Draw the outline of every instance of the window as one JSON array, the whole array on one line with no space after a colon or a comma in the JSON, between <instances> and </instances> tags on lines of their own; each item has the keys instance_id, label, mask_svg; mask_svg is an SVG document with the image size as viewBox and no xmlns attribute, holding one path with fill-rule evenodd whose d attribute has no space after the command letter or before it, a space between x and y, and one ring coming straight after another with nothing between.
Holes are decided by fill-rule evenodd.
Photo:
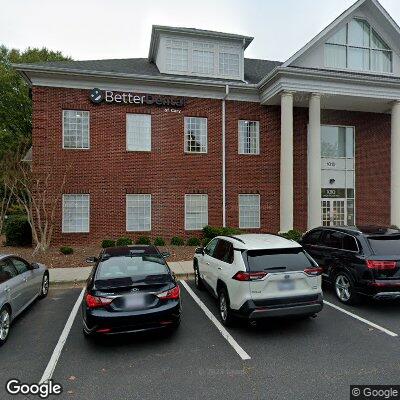
<instances>
[{"instance_id":1,"label":"window","mask_svg":"<svg viewBox=\"0 0 400 400\"><path fill-rule=\"evenodd\" d=\"M126 227L127 231L151 231L151 194L127 194L126 197Z\"/></svg>"},{"instance_id":2,"label":"window","mask_svg":"<svg viewBox=\"0 0 400 400\"><path fill-rule=\"evenodd\" d=\"M166 54L166 58L167 70L171 71L186 72L188 71L188 42L180 40L167 40Z\"/></svg>"},{"instance_id":3,"label":"window","mask_svg":"<svg viewBox=\"0 0 400 400\"><path fill-rule=\"evenodd\" d=\"M360 19L352 19L349 23L344 26L329 39L325 45L325 64L327 67L340 68L348 68L354 70L381 72L388 73L392 72L392 51L380 37L367 21Z\"/></svg>"},{"instance_id":4,"label":"window","mask_svg":"<svg viewBox=\"0 0 400 400\"><path fill-rule=\"evenodd\" d=\"M185 117L184 122L185 144L185 152L196 153L207 153L207 118L191 117Z\"/></svg>"},{"instance_id":5,"label":"window","mask_svg":"<svg viewBox=\"0 0 400 400\"><path fill-rule=\"evenodd\" d=\"M313 231L304 236L305 237L301 240L303 244L316 245L320 244L320 241L321 231L317 230L315 231Z\"/></svg>"},{"instance_id":6,"label":"window","mask_svg":"<svg viewBox=\"0 0 400 400\"><path fill-rule=\"evenodd\" d=\"M325 125L321 127L321 153L322 157L331 158L354 158L354 128L350 127L346 127L330 126Z\"/></svg>"},{"instance_id":7,"label":"window","mask_svg":"<svg viewBox=\"0 0 400 400\"><path fill-rule=\"evenodd\" d=\"M229 241L219 239L219 240L214 252L213 257L221 261L231 264L233 263L234 256L232 243L228 242Z\"/></svg>"},{"instance_id":8,"label":"window","mask_svg":"<svg viewBox=\"0 0 400 400\"><path fill-rule=\"evenodd\" d=\"M193 42L193 72L208 74L214 74L214 48L213 44L205 43L201 43Z\"/></svg>"},{"instance_id":9,"label":"window","mask_svg":"<svg viewBox=\"0 0 400 400\"><path fill-rule=\"evenodd\" d=\"M372 236L368 237L368 241L375 255L395 255L400 254L400 235L383 235L379 236Z\"/></svg>"},{"instance_id":10,"label":"window","mask_svg":"<svg viewBox=\"0 0 400 400\"><path fill-rule=\"evenodd\" d=\"M81 232L85 233L89 232L89 210L90 196L87 194L64 194L63 197L63 210L62 233L77 233Z\"/></svg>"},{"instance_id":11,"label":"window","mask_svg":"<svg viewBox=\"0 0 400 400\"><path fill-rule=\"evenodd\" d=\"M259 154L259 122L257 121L239 120L239 125L238 129L239 133L239 154Z\"/></svg>"},{"instance_id":12,"label":"window","mask_svg":"<svg viewBox=\"0 0 400 400\"><path fill-rule=\"evenodd\" d=\"M14 266L7 260L2 260L4 261L0 261L0 284L5 282L14 277L18 274Z\"/></svg>"},{"instance_id":13,"label":"window","mask_svg":"<svg viewBox=\"0 0 400 400\"><path fill-rule=\"evenodd\" d=\"M16 269L19 275L30 270L29 265L24 261L20 259L12 258L10 259Z\"/></svg>"},{"instance_id":14,"label":"window","mask_svg":"<svg viewBox=\"0 0 400 400\"><path fill-rule=\"evenodd\" d=\"M205 254L210 255L208 256L213 256L214 252L215 249L218 242L218 239L212 239L207 245L204 250Z\"/></svg>"},{"instance_id":15,"label":"window","mask_svg":"<svg viewBox=\"0 0 400 400\"><path fill-rule=\"evenodd\" d=\"M343 237L343 249L349 251L358 252L358 246L355 238L352 236L345 234Z\"/></svg>"},{"instance_id":16,"label":"window","mask_svg":"<svg viewBox=\"0 0 400 400\"><path fill-rule=\"evenodd\" d=\"M239 228L260 228L260 197L258 194L254 195L248 194L239 194Z\"/></svg>"},{"instance_id":17,"label":"window","mask_svg":"<svg viewBox=\"0 0 400 400\"><path fill-rule=\"evenodd\" d=\"M63 110L63 148L68 149L89 149L89 111Z\"/></svg>"},{"instance_id":18,"label":"window","mask_svg":"<svg viewBox=\"0 0 400 400\"><path fill-rule=\"evenodd\" d=\"M151 151L151 115L141 114L127 114L126 119L126 131L127 151Z\"/></svg>"},{"instance_id":19,"label":"window","mask_svg":"<svg viewBox=\"0 0 400 400\"><path fill-rule=\"evenodd\" d=\"M324 246L336 249L342 249L342 244L343 236L345 236L341 233L332 231L328 231L323 238L322 243Z\"/></svg>"},{"instance_id":20,"label":"window","mask_svg":"<svg viewBox=\"0 0 400 400\"><path fill-rule=\"evenodd\" d=\"M239 54L221 53L219 55L219 74L225 76L239 77Z\"/></svg>"},{"instance_id":21,"label":"window","mask_svg":"<svg viewBox=\"0 0 400 400\"><path fill-rule=\"evenodd\" d=\"M185 230L201 230L204 226L208 225L208 195L202 194L186 194L185 197Z\"/></svg>"}]
</instances>

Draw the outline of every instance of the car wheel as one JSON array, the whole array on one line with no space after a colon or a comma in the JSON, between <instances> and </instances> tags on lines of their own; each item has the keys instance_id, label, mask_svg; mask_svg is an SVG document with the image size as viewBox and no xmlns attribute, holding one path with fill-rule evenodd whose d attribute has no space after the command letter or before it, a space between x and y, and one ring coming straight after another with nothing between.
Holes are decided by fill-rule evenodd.
<instances>
[{"instance_id":1,"label":"car wheel","mask_svg":"<svg viewBox=\"0 0 400 400\"><path fill-rule=\"evenodd\" d=\"M8 307L3 307L0 311L0 346L1 346L5 343L8 338L10 330L10 322L11 318L10 311Z\"/></svg>"},{"instance_id":2,"label":"car wheel","mask_svg":"<svg viewBox=\"0 0 400 400\"><path fill-rule=\"evenodd\" d=\"M195 285L197 289L202 290L204 289L204 285L201 277L200 276L199 270L197 264L194 268L194 275Z\"/></svg>"},{"instance_id":3,"label":"car wheel","mask_svg":"<svg viewBox=\"0 0 400 400\"><path fill-rule=\"evenodd\" d=\"M41 288L41 292L40 293L39 298L42 299L46 297L47 297L49 289L49 277L48 273L45 273L43 277Z\"/></svg>"},{"instance_id":4,"label":"car wheel","mask_svg":"<svg viewBox=\"0 0 400 400\"><path fill-rule=\"evenodd\" d=\"M230 307L230 303L228 294L226 289L222 288L219 292L218 300L219 304L219 311L222 322L225 326L229 326L232 324L233 320L232 313Z\"/></svg>"},{"instance_id":5,"label":"car wheel","mask_svg":"<svg viewBox=\"0 0 400 400\"><path fill-rule=\"evenodd\" d=\"M357 302L358 298L356 292L355 294L355 289L353 281L347 273L343 272L339 272L335 277L334 283L334 287L335 293L337 297L342 303L349 304L353 304Z\"/></svg>"}]
</instances>

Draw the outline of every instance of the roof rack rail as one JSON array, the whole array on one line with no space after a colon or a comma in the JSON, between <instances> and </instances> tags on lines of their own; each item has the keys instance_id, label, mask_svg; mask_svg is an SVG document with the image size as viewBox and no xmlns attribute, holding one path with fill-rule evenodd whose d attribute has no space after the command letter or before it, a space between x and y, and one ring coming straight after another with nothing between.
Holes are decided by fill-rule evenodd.
<instances>
[{"instance_id":1,"label":"roof rack rail","mask_svg":"<svg viewBox=\"0 0 400 400\"><path fill-rule=\"evenodd\" d=\"M226 237L237 240L238 241L244 244L246 243L241 239L234 236L228 235L218 235L221 237Z\"/></svg>"}]
</instances>

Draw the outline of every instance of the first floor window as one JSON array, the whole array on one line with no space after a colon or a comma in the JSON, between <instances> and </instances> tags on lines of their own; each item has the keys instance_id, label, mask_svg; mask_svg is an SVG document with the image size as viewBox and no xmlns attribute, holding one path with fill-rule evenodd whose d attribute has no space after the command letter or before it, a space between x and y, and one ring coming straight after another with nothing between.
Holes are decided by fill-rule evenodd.
<instances>
[{"instance_id":1,"label":"first floor window","mask_svg":"<svg viewBox=\"0 0 400 400\"><path fill-rule=\"evenodd\" d=\"M70 233L89 232L89 215L90 195L86 194L63 194L63 208L62 233Z\"/></svg>"},{"instance_id":2,"label":"first floor window","mask_svg":"<svg viewBox=\"0 0 400 400\"><path fill-rule=\"evenodd\" d=\"M204 226L208 225L208 195L204 194L186 194L185 197L185 230L201 230Z\"/></svg>"},{"instance_id":3,"label":"first floor window","mask_svg":"<svg viewBox=\"0 0 400 400\"><path fill-rule=\"evenodd\" d=\"M191 117L185 117L184 120L185 147L185 152L196 153L207 153L207 118Z\"/></svg>"},{"instance_id":4,"label":"first floor window","mask_svg":"<svg viewBox=\"0 0 400 400\"><path fill-rule=\"evenodd\" d=\"M67 110L63 110L63 148L68 149L89 149L89 111Z\"/></svg>"},{"instance_id":5,"label":"first floor window","mask_svg":"<svg viewBox=\"0 0 400 400\"><path fill-rule=\"evenodd\" d=\"M126 197L126 227L127 231L151 231L151 194L127 194Z\"/></svg>"},{"instance_id":6,"label":"first floor window","mask_svg":"<svg viewBox=\"0 0 400 400\"><path fill-rule=\"evenodd\" d=\"M240 120L238 128L239 134L239 154L259 154L259 122L257 121Z\"/></svg>"},{"instance_id":7,"label":"first floor window","mask_svg":"<svg viewBox=\"0 0 400 400\"><path fill-rule=\"evenodd\" d=\"M257 194L239 194L239 228L260 228L260 196Z\"/></svg>"},{"instance_id":8,"label":"first floor window","mask_svg":"<svg viewBox=\"0 0 400 400\"><path fill-rule=\"evenodd\" d=\"M145 114L127 114L126 119L126 131L127 151L151 151L151 115Z\"/></svg>"}]
</instances>

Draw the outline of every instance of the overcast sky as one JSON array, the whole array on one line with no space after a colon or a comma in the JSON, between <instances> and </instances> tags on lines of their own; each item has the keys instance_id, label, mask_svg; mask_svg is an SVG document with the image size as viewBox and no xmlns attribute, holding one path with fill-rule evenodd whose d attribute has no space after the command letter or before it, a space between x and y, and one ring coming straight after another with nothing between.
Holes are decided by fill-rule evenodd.
<instances>
[{"instance_id":1,"label":"overcast sky","mask_svg":"<svg viewBox=\"0 0 400 400\"><path fill-rule=\"evenodd\" d=\"M352 4L354 0L174 0L0 0L0 44L21 49L44 46L54 50L59 50L77 60L91 59L147 57L152 24L192 27L249 35L255 38L246 51L246 57L284 61ZM400 25L400 0L381 0L382 4Z\"/></svg>"}]
</instances>

